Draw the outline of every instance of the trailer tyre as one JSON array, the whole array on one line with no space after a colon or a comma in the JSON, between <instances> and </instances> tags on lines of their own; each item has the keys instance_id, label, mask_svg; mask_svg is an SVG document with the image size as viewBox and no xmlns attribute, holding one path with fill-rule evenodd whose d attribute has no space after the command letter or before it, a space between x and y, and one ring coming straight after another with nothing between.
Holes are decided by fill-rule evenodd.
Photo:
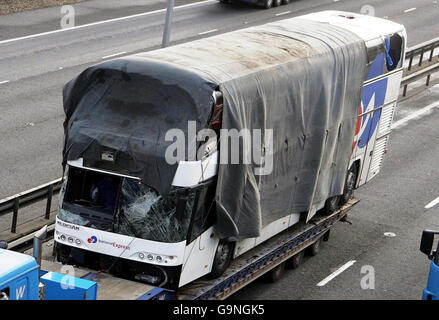
<instances>
[{"instance_id":1,"label":"trailer tyre","mask_svg":"<svg viewBox=\"0 0 439 320\"><path fill-rule=\"evenodd\" d=\"M282 4L282 0L273 0L273 5L271 6L276 7L277 7L281 5Z\"/></svg>"},{"instance_id":2,"label":"trailer tyre","mask_svg":"<svg viewBox=\"0 0 439 320\"><path fill-rule=\"evenodd\" d=\"M311 256L315 256L320 252L322 241L322 237L321 237L310 246L306 249L308 254Z\"/></svg>"},{"instance_id":3,"label":"trailer tyre","mask_svg":"<svg viewBox=\"0 0 439 320\"><path fill-rule=\"evenodd\" d=\"M288 269L296 269L302 264L304 257L305 250L303 250L297 253L292 257L287 260L286 263L285 267Z\"/></svg>"},{"instance_id":4,"label":"trailer tyre","mask_svg":"<svg viewBox=\"0 0 439 320\"><path fill-rule=\"evenodd\" d=\"M273 5L273 0L264 0L264 5L262 6L266 9L270 9Z\"/></svg>"},{"instance_id":5,"label":"trailer tyre","mask_svg":"<svg viewBox=\"0 0 439 320\"><path fill-rule=\"evenodd\" d=\"M282 4L285 5L290 3L290 0L282 0Z\"/></svg>"},{"instance_id":6,"label":"trailer tyre","mask_svg":"<svg viewBox=\"0 0 439 320\"><path fill-rule=\"evenodd\" d=\"M281 263L270 271L268 275L268 278L269 282L274 283L278 281L282 276L284 272L285 267L285 263Z\"/></svg>"},{"instance_id":7,"label":"trailer tyre","mask_svg":"<svg viewBox=\"0 0 439 320\"><path fill-rule=\"evenodd\" d=\"M233 244L230 242L224 241L220 241L217 248L213 262L212 269L210 276L212 278L217 278L221 276L229 266L232 257L233 249Z\"/></svg>"}]
</instances>

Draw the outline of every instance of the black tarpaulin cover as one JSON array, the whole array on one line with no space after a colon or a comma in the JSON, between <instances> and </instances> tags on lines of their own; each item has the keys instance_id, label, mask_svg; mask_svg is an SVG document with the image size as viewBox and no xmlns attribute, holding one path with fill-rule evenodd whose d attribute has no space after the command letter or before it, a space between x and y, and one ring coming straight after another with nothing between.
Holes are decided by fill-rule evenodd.
<instances>
[{"instance_id":1,"label":"black tarpaulin cover","mask_svg":"<svg viewBox=\"0 0 439 320\"><path fill-rule=\"evenodd\" d=\"M272 171L262 175L254 174L260 165L253 163L219 164L216 195L217 211L217 233L223 238L238 239L258 236L262 227L290 213L309 211L308 219L319 209L330 196L341 194L352 148L354 127L361 96L367 58L364 42L351 32L339 27L298 18L281 21L107 62L90 68L66 85L64 90L65 132L64 162L82 157L100 159L102 150L109 149L116 151L118 163L130 174L141 177L144 182L164 194L169 190L176 168L167 164L164 158L166 148L171 144L164 139L166 131L177 127L187 133L188 120L196 121L198 130L207 127L212 111L212 93L218 87L223 94L224 102L222 129L250 130L261 129L263 137L260 148L265 151L265 162L272 158ZM240 159L246 158L246 148L240 148ZM264 138L270 131L273 137L272 144ZM235 151L222 149L219 154Z\"/></svg>"}]
</instances>

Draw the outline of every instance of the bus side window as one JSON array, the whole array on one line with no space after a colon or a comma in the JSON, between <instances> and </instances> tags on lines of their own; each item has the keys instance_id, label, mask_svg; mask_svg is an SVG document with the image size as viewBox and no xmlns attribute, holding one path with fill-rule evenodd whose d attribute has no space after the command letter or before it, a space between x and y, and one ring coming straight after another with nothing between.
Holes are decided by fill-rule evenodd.
<instances>
[{"instance_id":1,"label":"bus side window","mask_svg":"<svg viewBox=\"0 0 439 320\"><path fill-rule=\"evenodd\" d=\"M378 77L382 75L386 72L385 67L385 49L384 44L382 38L377 38L366 42L367 52L367 59L368 57L366 72L366 81L371 80Z\"/></svg>"},{"instance_id":2,"label":"bus side window","mask_svg":"<svg viewBox=\"0 0 439 320\"><path fill-rule=\"evenodd\" d=\"M400 34L394 34L389 37L385 37L386 60L387 71L391 71L402 66L403 39Z\"/></svg>"}]
</instances>

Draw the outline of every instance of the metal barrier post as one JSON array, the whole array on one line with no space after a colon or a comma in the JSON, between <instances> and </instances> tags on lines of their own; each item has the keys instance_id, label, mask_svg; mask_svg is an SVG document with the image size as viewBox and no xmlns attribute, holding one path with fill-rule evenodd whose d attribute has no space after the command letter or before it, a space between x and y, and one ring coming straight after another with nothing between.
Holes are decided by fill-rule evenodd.
<instances>
[{"instance_id":1,"label":"metal barrier post","mask_svg":"<svg viewBox=\"0 0 439 320\"><path fill-rule=\"evenodd\" d=\"M50 217L50 213L52 200L53 194L53 184L49 186L47 197L47 202L46 206L45 219L49 219Z\"/></svg>"},{"instance_id":2,"label":"metal barrier post","mask_svg":"<svg viewBox=\"0 0 439 320\"><path fill-rule=\"evenodd\" d=\"M16 233L17 218L18 214L19 204L20 201L19 198L16 198L14 202L13 212L13 216L11 229L11 233Z\"/></svg>"}]
</instances>

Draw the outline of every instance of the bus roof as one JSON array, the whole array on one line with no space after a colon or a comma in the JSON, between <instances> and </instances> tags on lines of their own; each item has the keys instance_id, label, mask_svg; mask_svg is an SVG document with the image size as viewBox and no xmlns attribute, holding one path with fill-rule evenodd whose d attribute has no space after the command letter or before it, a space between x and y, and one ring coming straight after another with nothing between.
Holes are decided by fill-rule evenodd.
<instances>
[{"instance_id":1,"label":"bus roof","mask_svg":"<svg viewBox=\"0 0 439 320\"><path fill-rule=\"evenodd\" d=\"M375 17L373 16L340 11L323 11L301 16L301 18L326 23L347 29L366 41L374 39L382 36L399 32L405 32L404 26L395 22L381 18Z\"/></svg>"}]
</instances>

